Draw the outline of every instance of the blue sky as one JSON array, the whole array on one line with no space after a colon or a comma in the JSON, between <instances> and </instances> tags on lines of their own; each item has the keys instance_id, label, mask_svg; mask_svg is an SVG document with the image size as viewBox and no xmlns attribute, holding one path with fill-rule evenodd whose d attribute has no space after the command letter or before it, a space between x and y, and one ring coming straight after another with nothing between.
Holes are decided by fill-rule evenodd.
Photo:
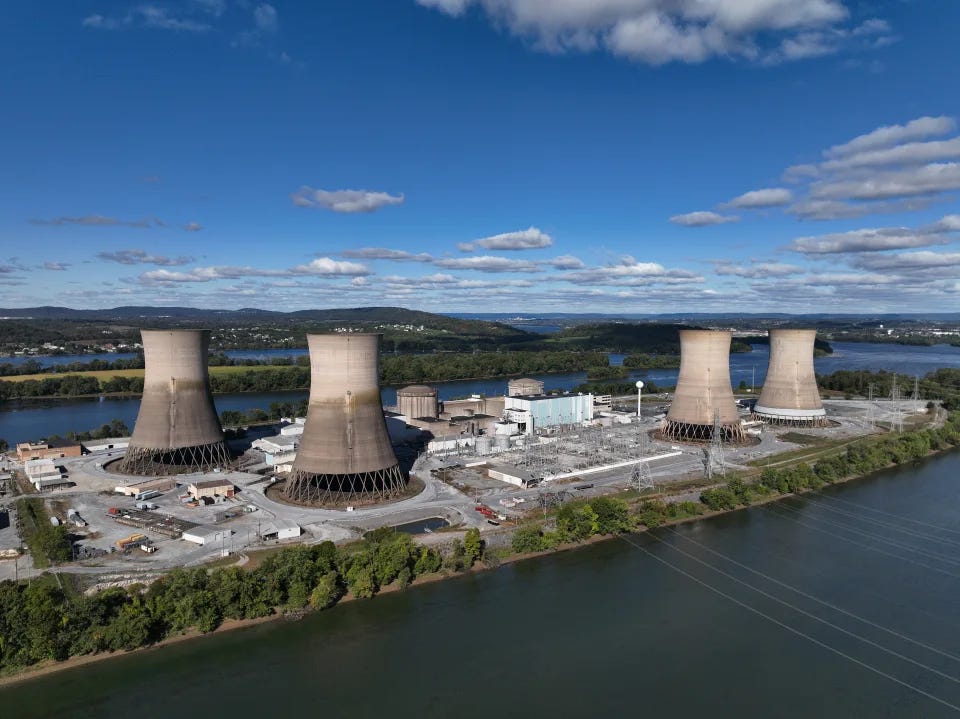
<instances>
[{"instance_id":1,"label":"blue sky","mask_svg":"<svg viewBox=\"0 0 960 719\"><path fill-rule=\"evenodd\" d=\"M951 0L349 0L321 3L243 0L80 0L40 3L17 0L7 4L0 55L2 161L0 165L0 306L108 307L125 304L284 309L393 304L435 311L517 312L812 311L957 311L960 307L960 95L957 81L959 4Z\"/></svg>"}]
</instances>

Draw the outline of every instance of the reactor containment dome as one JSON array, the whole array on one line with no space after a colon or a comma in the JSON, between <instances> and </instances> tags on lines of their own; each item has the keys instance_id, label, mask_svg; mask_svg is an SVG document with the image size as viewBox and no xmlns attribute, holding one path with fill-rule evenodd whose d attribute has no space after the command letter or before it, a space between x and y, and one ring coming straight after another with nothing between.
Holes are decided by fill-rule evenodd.
<instances>
[{"instance_id":1,"label":"reactor containment dome","mask_svg":"<svg viewBox=\"0 0 960 719\"><path fill-rule=\"evenodd\" d=\"M662 434L667 438L684 441L707 441L713 439L715 425L724 441L743 441L744 435L731 385L729 370L729 356L732 334L728 331L704 330L680 330L681 363L673 401L661 428Z\"/></svg>"},{"instance_id":2,"label":"reactor containment dome","mask_svg":"<svg viewBox=\"0 0 960 719\"><path fill-rule=\"evenodd\" d=\"M813 361L816 330L792 329L781 329L769 331L770 352L768 369L762 390L753 411L756 418L775 425L794 426L823 426L826 422L826 414L822 404L816 380Z\"/></svg>"},{"instance_id":3,"label":"reactor containment dome","mask_svg":"<svg viewBox=\"0 0 960 719\"><path fill-rule=\"evenodd\" d=\"M210 332L206 330L142 330L145 367L143 392L136 424L124 457L119 465L119 472L138 475L163 475L210 470L230 465L231 457L212 398L207 367Z\"/></svg>"},{"instance_id":4,"label":"reactor containment dome","mask_svg":"<svg viewBox=\"0 0 960 719\"><path fill-rule=\"evenodd\" d=\"M386 426L379 385L380 334L345 333L341 334L312 334L307 336L311 367L311 383L307 415L301 442L284 493L286 499L295 503L337 505L386 500L401 494L406 486L406 479L395 456Z\"/></svg>"}]
</instances>

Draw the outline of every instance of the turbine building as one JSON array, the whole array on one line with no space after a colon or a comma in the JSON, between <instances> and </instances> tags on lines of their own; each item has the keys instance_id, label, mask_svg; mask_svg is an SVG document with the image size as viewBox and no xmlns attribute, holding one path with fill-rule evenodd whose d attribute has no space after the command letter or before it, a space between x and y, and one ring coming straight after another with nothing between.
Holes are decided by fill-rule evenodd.
<instances>
[{"instance_id":1,"label":"turbine building","mask_svg":"<svg viewBox=\"0 0 960 719\"><path fill-rule=\"evenodd\" d=\"M389 499L403 492L407 481L400 468L388 435L379 389L379 365L381 334L346 333L342 334L312 334L307 336L311 367L311 384L306 421L298 452L284 490L286 499L297 503L350 504L364 501Z\"/></svg>"},{"instance_id":2,"label":"turbine building","mask_svg":"<svg viewBox=\"0 0 960 719\"><path fill-rule=\"evenodd\" d=\"M729 371L729 356L732 332L709 330L680 330L681 361L678 379L673 401L661 428L662 435L673 440L702 441L713 439L715 423L718 427L722 440L739 442L744 436L732 390Z\"/></svg>"},{"instance_id":3,"label":"turbine building","mask_svg":"<svg viewBox=\"0 0 960 719\"><path fill-rule=\"evenodd\" d=\"M822 426L827 422L816 381L813 359L816 330L792 329L776 329L769 332L770 351L768 369L762 390L753 411L757 418L772 424L790 426Z\"/></svg>"},{"instance_id":4,"label":"turbine building","mask_svg":"<svg viewBox=\"0 0 960 719\"><path fill-rule=\"evenodd\" d=\"M161 475L208 470L228 465L231 459L211 394L207 364L210 335L209 330L142 330L145 365L143 393L134 430L124 457L119 466L121 472L139 475Z\"/></svg>"}]
</instances>

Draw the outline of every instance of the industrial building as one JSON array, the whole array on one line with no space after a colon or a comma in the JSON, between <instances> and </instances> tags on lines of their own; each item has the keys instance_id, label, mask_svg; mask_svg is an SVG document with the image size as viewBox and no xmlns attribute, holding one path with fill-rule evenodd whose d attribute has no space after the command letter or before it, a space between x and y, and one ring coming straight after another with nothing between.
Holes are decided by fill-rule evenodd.
<instances>
[{"instance_id":1,"label":"industrial building","mask_svg":"<svg viewBox=\"0 0 960 719\"><path fill-rule=\"evenodd\" d=\"M517 378L508 381L508 387L507 396L513 397L520 396L535 396L544 394L544 383L539 380L528 378Z\"/></svg>"},{"instance_id":2,"label":"industrial building","mask_svg":"<svg viewBox=\"0 0 960 719\"><path fill-rule=\"evenodd\" d=\"M440 413L439 409L438 392L435 388L423 385L411 385L397 391L397 410L399 414L412 419L418 419L422 418L437 419Z\"/></svg>"},{"instance_id":3,"label":"industrial building","mask_svg":"<svg viewBox=\"0 0 960 719\"><path fill-rule=\"evenodd\" d=\"M294 461L302 432L301 435L282 434L258 439L252 442L252 447L258 449L264 453L266 464L273 466L290 463ZM291 427L302 427L302 425L291 425Z\"/></svg>"},{"instance_id":4,"label":"industrial building","mask_svg":"<svg viewBox=\"0 0 960 719\"><path fill-rule=\"evenodd\" d=\"M20 443L15 446L19 462L49 458L54 459L70 457L80 457L82 453L82 447L80 443L62 438L55 438L45 441Z\"/></svg>"},{"instance_id":5,"label":"industrial building","mask_svg":"<svg viewBox=\"0 0 960 719\"><path fill-rule=\"evenodd\" d=\"M826 414L821 401L814 369L814 349L816 329L776 329L769 332L770 350L768 369L760 396L753 410L755 417L768 423L785 426L823 426L826 421Z\"/></svg>"},{"instance_id":6,"label":"industrial building","mask_svg":"<svg viewBox=\"0 0 960 719\"><path fill-rule=\"evenodd\" d=\"M713 439L715 425L724 441L743 441L744 434L730 382L729 357L732 335L731 331L703 330L680 330L681 362L673 401L660 429L665 438L682 441L700 441Z\"/></svg>"},{"instance_id":7,"label":"industrial building","mask_svg":"<svg viewBox=\"0 0 960 719\"><path fill-rule=\"evenodd\" d=\"M40 459L28 460L24 463L24 469L27 479L39 491L44 489L71 483L64 475L60 467L56 465L52 458L44 458Z\"/></svg>"},{"instance_id":8,"label":"industrial building","mask_svg":"<svg viewBox=\"0 0 960 719\"><path fill-rule=\"evenodd\" d=\"M230 480L210 480L194 482L188 485L188 492L190 496L197 500L204 498L225 497L232 497L235 493L235 486Z\"/></svg>"},{"instance_id":9,"label":"industrial building","mask_svg":"<svg viewBox=\"0 0 960 719\"><path fill-rule=\"evenodd\" d=\"M207 365L210 332L206 330L142 330L145 365L144 388L135 428L120 468L121 472L140 475L158 475L209 470L228 465L231 459L211 394Z\"/></svg>"},{"instance_id":10,"label":"industrial building","mask_svg":"<svg viewBox=\"0 0 960 719\"><path fill-rule=\"evenodd\" d=\"M507 422L516 424L519 432L530 435L547 427L582 424L591 421L594 417L594 403L592 394L567 394L563 395L511 396L505 397L504 418Z\"/></svg>"},{"instance_id":11,"label":"industrial building","mask_svg":"<svg viewBox=\"0 0 960 719\"><path fill-rule=\"evenodd\" d=\"M202 546L225 542L229 540L232 534L232 530L226 528L210 525L199 525L183 532L181 538L185 540Z\"/></svg>"},{"instance_id":12,"label":"industrial building","mask_svg":"<svg viewBox=\"0 0 960 719\"><path fill-rule=\"evenodd\" d=\"M311 382L307 416L301 443L283 494L290 502L309 503L353 504L357 502L388 499L402 493L406 485L406 478L400 468L388 435L379 386L379 364L382 334L349 333L345 334L311 334L307 336L311 369Z\"/></svg>"},{"instance_id":13,"label":"industrial building","mask_svg":"<svg viewBox=\"0 0 960 719\"><path fill-rule=\"evenodd\" d=\"M302 535L302 529L299 524L291 520L276 518L265 524L260 529L260 537L265 540L280 540L296 538Z\"/></svg>"}]
</instances>

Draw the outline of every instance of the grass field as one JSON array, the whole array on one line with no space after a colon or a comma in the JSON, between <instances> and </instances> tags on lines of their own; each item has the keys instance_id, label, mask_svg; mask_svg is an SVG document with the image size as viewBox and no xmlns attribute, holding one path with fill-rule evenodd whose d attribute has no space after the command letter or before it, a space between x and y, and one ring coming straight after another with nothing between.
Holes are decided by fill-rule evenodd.
<instances>
[{"instance_id":1,"label":"grass field","mask_svg":"<svg viewBox=\"0 0 960 719\"><path fill-rule=\"evenodd\" d=\"M144 369L121 369L119 370L105 370L78 372L52 373L43 373L27 375L20 375L0 376L0 381L15 382L31 380L41 380L53 377L58 378L68 376L90 376L102 381L115 377L143 377ZM209 367L210 375L224 375L242 373L250 371L273 371L286 368L284 366L259 365L255 366L221 366Z\"/></svg>"}]
</instances>

